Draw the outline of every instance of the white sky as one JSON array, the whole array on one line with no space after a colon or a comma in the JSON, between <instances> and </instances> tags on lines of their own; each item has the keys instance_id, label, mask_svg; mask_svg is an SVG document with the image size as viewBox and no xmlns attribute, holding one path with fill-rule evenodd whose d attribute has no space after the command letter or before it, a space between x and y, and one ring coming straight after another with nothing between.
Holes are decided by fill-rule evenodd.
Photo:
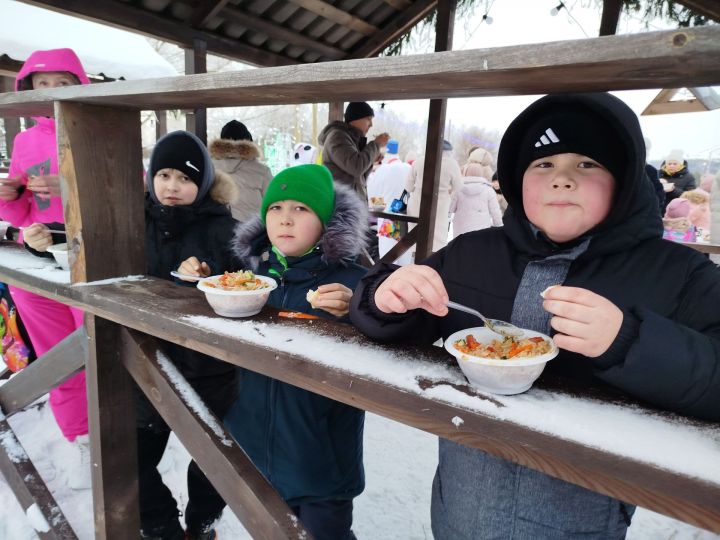
<instances>
[{"instance_id":1,"label":"white sky","mask_svg":"<svg viewBox=\"0 0 720 540\"><path fill-rule=\"evenodd\" d=\"M453 50L463 50L555 41L581 39L598 35L601 11L588 1L566 0L567 9L561 9L557 16L550 16L550 10L559 4L558 0L489 0L478 2L476 12L465 20L456 20ZM648 159L659 160L673 148L682 148L688 157L706 158L713 148L715 158L720 157L720 110L709 112L647 116L639 116L644 133L652 141ZM447 118L453 130L462 125L475 125L503 132L512 119L539 96L509 96L496 98L470 98L449 100ZM661 89L614 92L639 115ZM617 34L635 33L673 28L671 24L655 20L646 31L637 16L632 18L622 15ZM388 102L386 107L398 113L414 117L427 114L428 107L425 99L400 102ZM481 21L488 5L488 15L494 19L492 25ZM431 52L434 42L428 44L428 48L417 52ZM520 8L523 16L517 15Z\"/></svg>"}]
</instances>

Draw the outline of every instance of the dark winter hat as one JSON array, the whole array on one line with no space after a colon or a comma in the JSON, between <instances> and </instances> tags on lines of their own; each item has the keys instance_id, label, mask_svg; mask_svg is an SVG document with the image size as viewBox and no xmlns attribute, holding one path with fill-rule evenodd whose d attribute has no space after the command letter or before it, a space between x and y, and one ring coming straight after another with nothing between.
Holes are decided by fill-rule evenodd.
<instances>
[{"instance_id":1,"label":"dark winter hat","mask_svg":"<svg viewBox=\"0 0 720 540\"><path fill-rule=\"evenodd\" d=\"M314 164L306 164L288 168L277 174L270 183L263 198L260 213L261 218L264 224L267 211L270 205L278 201L293 200L301 202L313 210L323 225L327 224L333 213L335 205L335 193L332 175L326 167Z\"/></svg>"},{"instance_id":2,"label":"dark winter hat","mask_svg":"<svg viewBox=\"0 0 720 540\"><path fill-rule=\"evenodd\" d=\"M623 178L628 159L623 142L619 140L615 129L599 114L583 106L575 105L568 105L564 107L549 110L536 118L534 122L525 133L517 150L517 174L521 177L531 162L540 158L563 153L574 153L588 156L602 165L619 181Z\"/></svg>"},{"instance_id":3,"label":"dark winter hat","mask_svg":"<svg viewBox=\"0 0 720 540\"><path fill-rule=\"evenodd\" d=\"M202 201L213 183L215 173L212 161L205 146L200 139L193 134L186 131L176 131L167 134L158 140L151 154L146 179L147 186L152 199L158 202L154 189L154 176L161 169L170 168L178 170L187 175L198 187L198 193L195 202Z\"/></svg>"},{"instance_id":4,"label":"dark winter hat","mask_svg":"<svg viewBox=\"0 0 720 540\"><path fill-rule=\"evenodd\" d=\"M355 120L367 117L374 117L374 111L368 103L364 102L350 102L346 107L344 115L345 122L349 123Z\"/></svg>"},{"instance_id":5,"label":"dark winter hat","mask_svg":"<svg viewBox=\"0 0 720 540\"><path fill-rule=\"evenodd\" d=\"M244 124L236 120L233 120L224 125L221 131L221 139L240 140L244 140L253 141L252 135Z\"/></svg>"}]
</instances>

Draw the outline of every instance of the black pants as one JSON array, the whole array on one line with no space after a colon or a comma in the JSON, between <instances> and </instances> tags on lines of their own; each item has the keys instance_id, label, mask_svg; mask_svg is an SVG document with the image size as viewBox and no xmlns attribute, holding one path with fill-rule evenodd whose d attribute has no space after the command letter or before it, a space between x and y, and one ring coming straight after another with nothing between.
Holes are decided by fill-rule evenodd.
<instances>
[{"instance_id":1,"label":"black pants","mask_svg":"<svg viewBox=\"0 0 720 540\"><path fill-rule=\"evenodd\" d=\"M176 519L178 515L177 503L171 492L164 483L157 467L165 451L171 430L145 429L139 428L137 432L138 444L139 483L140 517L142 530L152 530ZM224 501L194 461L190 461L187 474L188 492L188 502L185 512L185 521L189 531L198 532L219 517L225 505Z\"/></svg>"},{"instance_id":2,"label":"black pants","mask_svg":"<svg viewBox=\"0 0 720 540\"><path fill-rule=\"evenodd\" d=\"M301 504L290 508L311 534L315 540L357 540L351 529L352 523L353 500L331 500Z\"/></svg>"}]
</instances>

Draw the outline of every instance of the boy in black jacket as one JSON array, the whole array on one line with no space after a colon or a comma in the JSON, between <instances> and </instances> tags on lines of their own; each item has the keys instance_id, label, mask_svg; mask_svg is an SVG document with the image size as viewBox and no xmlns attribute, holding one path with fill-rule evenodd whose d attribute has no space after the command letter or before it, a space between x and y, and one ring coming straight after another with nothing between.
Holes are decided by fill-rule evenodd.
<instances>
[{"instance_id":1,"label":"boy in black jacket","mask_svg":"<svg viewBox=\"0 0 720 540\"><path fill-rule=\"evenodd\" d=\"M230 244L236 221L232 218L228 204L237 197L237 189L232 181L224 172L216 171L204 144L190 132L178 131L167 134L158 141L152 153L146 178L147 190L145 208L148 275L171 280L170 272L179 269L181 273L199 275L189 267L201 267L205 276L235 269ZM220 516L225 503L195 463L191 461L188 471L188 503L184 515L187 528L187 537L179 524L177 503L163 481L157 468L167 445L170 429L144 395L136 391L141 538L162 540L215 539L213 524ZM217 418L222 418L236 395L236 369L232 365L169 342L163 342L163 350Z\"/></svg>"},{"instance_id":2,"label":"boy in black jacket","mask_svg":"<svg viewBox=\"0 0 720 540\"><path fill-rule=\"evenodd\" d=\"M509 204L502 227L464 234L417 266L375 268L355 291L350 317L361 331L382 341L422 338L429 344L456 331L477 325L472 316L447 311L448 298L472 306L488 316L548 334L552 331L561 354L547 367L575 378L598 379L661 408L714 421L720 418L720 271L699 252L662 239L662 225L657 203L645 175L645 148L637 117L623 102L608 93L551 95L536 101L514 120L502 138L498 161L500 184ZM433 486L432 525L435 538L569 538L600 539L623 538L635 507L477 450L441 439L438 468Z\"/></svg>"},{"instance_id":3,"label":"boy in black jacket","mask_svg":"<svg viewBox=\"0 0 720 540\"><path fill-rule=\"evenodd\" d=\"M227 428L259 469L277 490L316 540L350 540L355 538L351 530L353 501L364 489L364 472L362 458L364 411L297 387L248 370L242 370L242 381L238 397L225 418ZM264 196L259 217L238 226L234 241L235 253L252 271L274 277L280 284L271 294L268 303L274 307L310 313L326 318L346 320L353 289L366 270L352 262L359 254L364 243L367 226L367 206L347 187L335 184L328 169L321 165L308 164L289 168L274 176Z\"/></svg>"}]
</instances>

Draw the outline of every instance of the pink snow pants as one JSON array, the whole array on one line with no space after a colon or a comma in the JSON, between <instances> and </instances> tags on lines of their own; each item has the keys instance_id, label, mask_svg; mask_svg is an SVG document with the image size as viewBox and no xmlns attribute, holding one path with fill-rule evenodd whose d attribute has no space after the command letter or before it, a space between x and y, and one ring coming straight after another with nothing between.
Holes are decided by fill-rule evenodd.
<instances>
[{"instance_id":1,"label":"pink snow pants","mask_svg":"<svg viewBox=\"0 0 720 540\"><path fill-rule=\"evenodd\" d=\"M15 287L10 287L10 292L38 357L42 355L83 324L83 312L79 310ZM88 434L88 421L85 370L79 373L50 391L49 402L59 428L68 441L74 441L77 436Z\"/></svg>"}]
</instances>

